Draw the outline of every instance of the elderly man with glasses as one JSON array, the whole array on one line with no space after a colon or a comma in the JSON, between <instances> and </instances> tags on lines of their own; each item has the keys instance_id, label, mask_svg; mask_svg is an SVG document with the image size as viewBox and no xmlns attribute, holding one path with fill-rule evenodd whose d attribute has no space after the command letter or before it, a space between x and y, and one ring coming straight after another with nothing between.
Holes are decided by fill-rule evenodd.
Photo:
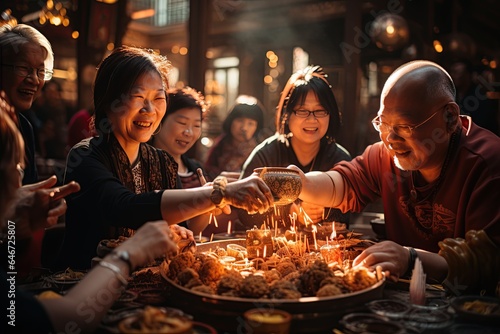
<instances>
[{"instance_id":1,"label":"elderly man with glasses","mask_svg":"<svg viewBox=\"0 0 500 334\"><path fill-rule=\"evenodd\" d=\"M341 162L328 172L313 172L302 174L303 184L300 198L321 205L339 208L343 211L362 211L367 204L379 198L383 200L387 240L368 248L354 261L354 265L361 265L373 268L380 265L389 277L396 279L410 272L417 257L422 261L428 279L442 281L447 275L448 265L444 258L438 255L440 241L446 238L463 238L469 230L484 230L490 239L498 246L500 242L500 211L497 206L500 195L500 139L490 132L474 124L468 116L460 116L460 110L455 101L455 87L449 74L438 65L429 61L414 61L403 65L394 71L383 87L378 115L372 122L374 127L379 133L381 141L366 148L363 154L349 162Z\"/></svg>"}]
</instances>

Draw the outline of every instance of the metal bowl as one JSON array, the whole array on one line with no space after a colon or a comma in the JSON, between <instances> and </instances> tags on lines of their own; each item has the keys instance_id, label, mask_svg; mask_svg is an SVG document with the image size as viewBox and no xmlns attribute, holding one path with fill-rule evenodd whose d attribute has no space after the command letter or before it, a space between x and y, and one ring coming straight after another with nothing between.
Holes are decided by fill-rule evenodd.
<instances>
[{"instance_id":1,"label":"metal bowl","mask_svg":"<svg viewBox=\"0 0 500 334\"><path fill-rule=\"evenodd\" d=\"M386 280L381 280L368 289L336 296L324 297L304 297L297 299L261 299L230 297L203 293L184 288L171 280L167 277L168 266L165 262L160 265L160 273L169 286L170 300L174 302L176 307L187 310L199 321L210 323L219 330L232 332L244 329L244 312L253 308L260 308L264 310L281 309L292 314L292 327L294 333L306 333L326 331L331 330L342 316L346 313L362 309L367 302L382 298L383 288ZM197 251L202 252L219 247L225 248L229 244L237 244L245 246L245 239L232 239L205 243L198 246Z\"/></svg>"}]
</instances>

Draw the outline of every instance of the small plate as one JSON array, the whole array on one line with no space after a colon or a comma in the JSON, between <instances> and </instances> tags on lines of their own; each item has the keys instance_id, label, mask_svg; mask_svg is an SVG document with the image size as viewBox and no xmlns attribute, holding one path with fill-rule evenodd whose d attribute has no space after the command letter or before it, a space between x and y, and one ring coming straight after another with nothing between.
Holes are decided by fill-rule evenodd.
<instances>
[{"instance_id":1,"label":"small plate","mask_svg":"<svg viewBox=\"0 0 500 334\"><path fill-rule=\"evenodd\" d=\"M138 296L138 294L132 291L128 290L125 290L115 302L116 303L124 304L125 303L129 303L135 300Z\"/></svg>"},{"instance_id":2,"label":"small plate","mask_svg":"<svg viewBox=\"0 0 500 334\"><path fill-rule=\"evenodd\" d=\"M156 305L160 305L165 303L166 301L166 291L163 289L158 289L152 288L154 289L146 289L139 291L138 296L136 301L141 303L143 304Z\"/></svg>"},{"instance_id":3,"label":"small plate","mask_svg":"<svg viewBox=\"0 0 500 334\"><path fill-rule=\"evenodd\" d=\"M411 309L410 305L401 301L395 300L383 299L385 300L376 300L368 303L367 306L372 312L381 316L385 316L392 319L398 319L403 318L406 313Z\"/></svg>"},{"instance_id":4,"label":"small plate","mask_svg":"<svg viewBox=\"0 0 500 334\"><path fill-rule=\"evenodd\" d=\"M193 322L192 333L193 334L217 334L217 331L211 326L207 324L199 322Z\"/></svg>"},{"instance_id":5,"label":"small plate","mask_svg":"<svg viewBox=\"0 0 500 334\"><path fill-rule=\"evenodd\" d=\"M379 315L368 313L352 313L343 317L340 323L348 330L355 333L392 333L399 334L406 333L404 329L399 323L392 321L388 320L388 318Z\"/></svg>"},{"instance_id":6,"label":"small plate","mask_svg":"<svg viewBox=\"0 0 500 334\"><path fill-rule=\"evenodd\" d=\"M186 333L192 329L192 320L190 316L183 313L179 313L176 309L162 308L147 306L143 310L139 311L132 315L126 317L118 323L118 328L121 333L136 333L138 327L145 327L145 332L153 333L154 332L162 332L162 330L169 330L173 333ZM153 323L149 324L143 324L145 323L138 324L144 318L157 320ZM150 316L145 317L142 315L146 312L151 312Z\"/></svg>"},{"instance_id":7,"label":"small plate","mask_svg":"<svg viewBox=\"0 0 500 334\"><path fill-rule=\"evenodd\" d=\"M46 281L56 288L61 290L65 290L70 288L79 282L80 282L86 273L85 271L81 270L73 270L68 268L64 271L57 272L52 275L45 277Z\"/></svg>"},{"instance_id":8,"label":"small plate","mask_svg":"<svg viewBox=\"0 0 500 334\"><path fill-rule=\"evenodd\" d=\"M470 295L468 296L462 296L454 298L451 302L452 307L460 318L463 320L474 322L486 322L491 323L493 322L500 323L500 299L491 297Z\"/></svg>"}]
</instances>

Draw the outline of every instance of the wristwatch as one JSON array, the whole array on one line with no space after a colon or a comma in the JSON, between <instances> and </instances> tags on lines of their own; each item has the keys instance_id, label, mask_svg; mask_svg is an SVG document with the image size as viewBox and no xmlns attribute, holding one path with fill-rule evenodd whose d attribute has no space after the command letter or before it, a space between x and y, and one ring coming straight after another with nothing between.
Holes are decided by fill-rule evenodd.
<instances>
[{"instance_id":1,"label":"wristwatch","mask_svg":"<svg viewBox=\"0 0 500 334\"><path fill-rule=\"evenodd\" d=\"M225 206L224 199L227 180L224 176L218 176L213 182L213 189L210 195L211 202L212 201L215 205L215 206L219 208Z\"/></svg>"},{"instance_id":2,"label":"wristwatch","mask_svg":"<svg viewBox=\"0 0 500 334\"><path fill-rule=\"evenodd\" d=\"M129 274L131 274L133 270L133 267L131 262L129 253L126 251L112 251L111 254L116 258L126 263L128 267L129 271Z\"/></svg>"}]
</instances>

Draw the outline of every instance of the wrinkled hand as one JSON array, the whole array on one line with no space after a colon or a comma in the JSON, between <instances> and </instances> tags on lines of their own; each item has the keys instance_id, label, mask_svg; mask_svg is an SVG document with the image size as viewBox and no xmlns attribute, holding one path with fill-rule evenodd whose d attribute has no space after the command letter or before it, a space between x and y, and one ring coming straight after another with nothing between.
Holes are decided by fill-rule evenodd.
<instances>
[{"instance_id":1,"label":"wrinkled hand","mask_svg":"<svg viewBox=\"0 0 500 334\"><path fill-rule=\"evenodd\" d=\"M239 172L233 172L223 171L220 173L220 177L221 176L227 177L226 178L228 182L232 182L236 181L240 179L241 173Z\"/></svg>"},{"instance_id":2,"label":"wrinkled hand","mask_svg":"<svg viewBox=\"0 0 500 334\"><path fill-rule=\"evenodd\" d=\"M176 243L177 247L176 246L177 252L174 254L188 250L195 254L196 250L196 241L195 243L193 232L190 230L178 225L171 225L170 227L172 234L172 240Z\"/></svg>"},{"instance_id":3,"label":"wrinkled hand","mask_svg":"<svg viewBox=\"0 0 500 334\"><path fill-rule=\"evenodd\" d=\"M255 173L244 179L228 183L226 187L225 201L234 206L246 210L251 214L256 212L263 213L267 211L273 204L274 200L270 190L263 180L258 177L257 173Z\"/></svg>"},{"instance_id":4,"label":"wrinkled hand","mask_svg":"<svg viewBox=\"0 0 500 334\"><path fill-rule=\"evenodd\" d=\"M319 223L323 221L323 217L324 207L316 205L312 203L305 202L301 202L300 205L294 203L291 208L291 212L296 212L297 216L300 223L306 225Z\"/></svg>"},{"instance_id":5,"label":"wrinkled hand","mask_svg":"<svg viewBox=\"0 0 500 334\"><path fill-rule=\"evenodd\" d=\"M133 268L146 265L152 262L156 259L164 256L169 253L176 252L177 247L172 238L173 234L169 225L164 221L158 221L154 222L148 222L138 229L134 235L118 247L117 250L124 250L128 251Z\"/></svg>"},{"instance_id":6,"label":"wrinkled hand","mask_svg":"<svg viewBox=\"0 0 500 334\"><path fill-rule=\"evenodd\" d=\"M380 266L385 273L386 277L388 277L392 280L395 281L406 272L408 266L409 256L408 250L404 247L392 241L383 241L372 246L363 251L359 256L354 259L353 264L354 267L361 266L375 270L376 266Z\"/></svg>"},{"instance_id":7,"label":"wrinkled hand","mask_svg":"<svg viewBox=\"0 0 500 334\"><path fill-rule=\"evenodd\" d=\"M67 208L64 197L80 190L79 184L75 182L71 182L61 187L53 187L57 181L57 177L53 176L45 180L37 183L24 186L18 189L16 195L16 200L13 219L18 224L26 224L32 231L51 226L57 223L58 217L64 214Z\"/></svg>"}]
</instances>

